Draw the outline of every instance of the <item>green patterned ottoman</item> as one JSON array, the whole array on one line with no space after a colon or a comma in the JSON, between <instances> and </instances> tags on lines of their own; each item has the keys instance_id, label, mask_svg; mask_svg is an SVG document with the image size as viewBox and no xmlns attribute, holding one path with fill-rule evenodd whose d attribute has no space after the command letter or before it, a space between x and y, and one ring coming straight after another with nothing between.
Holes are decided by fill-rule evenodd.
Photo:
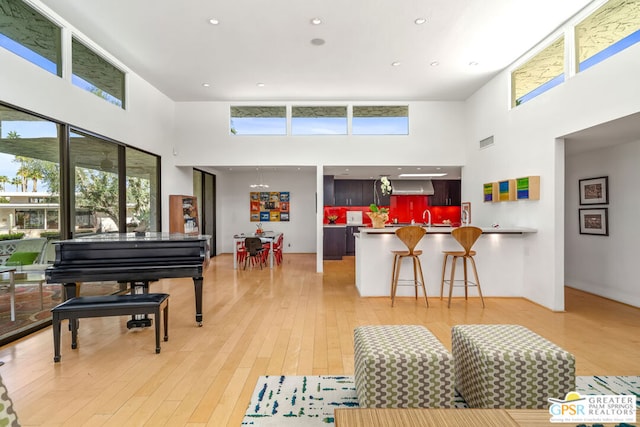
<instances>
[{"instance_id":1,"label":"green patterned ottoman","mask_svg":"<svg viewBox=\"0 0 640 427\"><path fill-rule=\"evenodd\" d=\"M386 326L365 326L354 328L355 382L360 407L393 408L441 408L453 407L454 397L454 371L452 355L428 329L418 325L390 325Z\"/></svg>"},{"instance_id":2,"label":"green patterned ottoman","mask_svg":"<svg viewBox=\"0 0 640 427\"><path fill-rule=\"evenodd\" d=\"M455 362L455 378L456 388L471 408L543 409L548 407L547 398L563 399L567 392L575 390L575 363L574 356L561 348L526 328L519 325L457 325L452 328L452 351Z\"/></svg>"}]
</instances>

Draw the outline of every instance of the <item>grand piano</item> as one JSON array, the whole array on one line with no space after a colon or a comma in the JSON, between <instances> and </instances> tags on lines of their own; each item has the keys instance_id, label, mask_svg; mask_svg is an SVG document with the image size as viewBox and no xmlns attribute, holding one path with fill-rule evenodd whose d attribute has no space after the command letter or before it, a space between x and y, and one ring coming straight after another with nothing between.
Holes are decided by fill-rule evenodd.
<instances>
[{"instance_id":1,"label":"grand piano","mask_svg":"<svg viewBox=\"0 0 640 427\"><path fill-rule=\"evenodd\" d=\"M123 283L130 283L132 292L139 286L148 288L149 282L165 278L192 277L194 284L196 315L196 322L202 327L202 292L203 270L209 260L209 236L148 232L144 233L108 233L88 236L57 242L55 248L55 262L44 271L47 283L63 283L65 291L65 299L76 297L77 282L116 281ZM143 324L137 325L133 319L134 326L147 326Z\"/></svg>"}]
</instances>

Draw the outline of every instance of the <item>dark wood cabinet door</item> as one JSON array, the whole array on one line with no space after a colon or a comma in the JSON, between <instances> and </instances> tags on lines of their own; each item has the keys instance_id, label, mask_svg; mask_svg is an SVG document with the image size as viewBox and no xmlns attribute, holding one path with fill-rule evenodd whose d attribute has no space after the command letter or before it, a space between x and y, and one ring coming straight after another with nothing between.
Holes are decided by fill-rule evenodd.
<instances>
[{"instance_id":1,"label":"dark wood cabinet door","mask_svg":"<svg viewBox=\"0 0 640 427\"><path fill-rule=\"evenodd\" d=\"M461 180L450 180L449 183L449 205L454 206L461 206Z\"/></svg>"},{"instance_id":2,"label":"dark wood cabinet door","mask_svg":"<svg viewBox=\"0 0 640 427\"><path fill-rule=\"evenodd\" d=\"M374 180L361 180L362 193L361 204L363 206L368 206L374 202Z\"/></svg>"},{"instance_id":3,"label":"dark wood cabinet door","mask_svg":"<svg viewBox=\"0 0 640 427\"><path fill-rule=\"evenodd\" d=\"M323 184L323 188L324 206L334 206L335 204L334 181L334 177L331 175L324 175Z\"/></svg>"},{"instance_id":4,"label":"dark wood cabinet door","mask_svg":"<svg viewBox=\"0 0 640 427\"><path fill-rule=\"evenodd\" d=\"M429 197L429 206L446 206L447 193L445 180L432 180L432 184L434 189L434 194Z\"/></svg>"},{"instance_id":5,"label":"dark wood cabinet door","mask_svg":"<svg viewBox=\"0 0 640 427\"><path fill-rule=\"evenodd\" d=\"M434 188L434 195L430 196L429 202L431 206L460 206L461 198L461 184L460 180L431 180Z\"/></svg>"},{"instance_id":6,"label":"dark wood cabinet door","mask_svg":"<svg viewBox=\"0 0 640 427\"><path fill-rule=\"evenodd\" d=\"M346 244L345 255L355 255L355 235L358 231L358 226L347 226L346 229Z\"/></svg>"},{"instance_id":7,"label":"dark wood cabinet door","mask_svg":"<svg viewBox=\"0 0 640 427\"><path fill-rule=\"evenodd\" d=\"M346 227L324 227L323 232L323 259L330 260L341 260L346 250Z\"/></svg>"},{"instance_id":8,"label":"dark wood cabinet door","mask_svg":"<svg viewBox=\"0 0 640 427\"><path fill-rule=\"evenodd\" d=\"M361 180L334 180L335 204L339 206L362 206L362 185Z\"/></svg>"}]
</instances>

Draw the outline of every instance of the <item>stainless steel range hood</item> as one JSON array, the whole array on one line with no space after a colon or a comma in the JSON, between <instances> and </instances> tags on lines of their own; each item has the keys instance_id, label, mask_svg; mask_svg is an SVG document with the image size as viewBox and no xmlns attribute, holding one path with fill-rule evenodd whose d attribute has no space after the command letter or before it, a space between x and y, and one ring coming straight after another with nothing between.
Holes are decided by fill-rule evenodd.
<instances>
[{"instance_id":1,"label":"stainless steel range hood","mask_svg":"<svg viewBox=\"0 0 640 427\"><path fill-rule=\"evenodd\" d=\"M431 180L393 180L391 182L393 195L434 195L434 188Z\"/></svg>"}]
</instances>

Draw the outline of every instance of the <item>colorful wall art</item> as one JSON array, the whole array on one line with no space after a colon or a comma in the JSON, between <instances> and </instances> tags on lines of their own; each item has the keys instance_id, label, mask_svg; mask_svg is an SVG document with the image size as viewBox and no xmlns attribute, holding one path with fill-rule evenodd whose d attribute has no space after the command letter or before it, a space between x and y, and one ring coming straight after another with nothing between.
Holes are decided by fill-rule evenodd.
<instances>
[{"instance_id":1,"label":"colorful wall art","mask_svg":"<svg viewBox=\"0 0 640 427\"><path fill-rule=\"evenodd\" d=\"M484 194L483 201L486 202L492 202L499 201L498 194L498 183L487 183L483 185L483 190Z\"/></svg>"},{"instance_id":2,"label":"colorful wall art","mask_svg":"<svg viewBox=\"0 0 640 427\"><path fill-rule=\"evenodd\" d=\"M499 201L512 201L516 200L516 181L512 179L501 181L498 183L499 189Z\"/></svg>"},{"instance_id":3,"label":"colorful wall art","mask_svg":"<svg viewBox=\"0 0 640 427\"><path fill-rule=\"evenodd\" d=\"M275 222L290 221L290 192L250 192L250 222Z\"/></svg>"},{"instance_id":4,"label":"colorful wall art","mask_svg":"<svg viewBox=\"0 0 640 427\"><path fill-rule=\"evenodd\" d=\"M517 186L517 196L516 194L518 200L539 200L540 196L540 176L527 176L527 177L516 178Z\"/></svg>"},{"instance_id":5,"label":"colorful wall art","mask_svg":"<svg viewBox=\"0 0 640 427\"><path fill-rule=\"evenodd\" d=\"M540 176L527 176L519 178L503 180L498 182L488 183L483 184L483 202L496 202L522 200L540 200Z\"/></svg>"}]
</instances>

